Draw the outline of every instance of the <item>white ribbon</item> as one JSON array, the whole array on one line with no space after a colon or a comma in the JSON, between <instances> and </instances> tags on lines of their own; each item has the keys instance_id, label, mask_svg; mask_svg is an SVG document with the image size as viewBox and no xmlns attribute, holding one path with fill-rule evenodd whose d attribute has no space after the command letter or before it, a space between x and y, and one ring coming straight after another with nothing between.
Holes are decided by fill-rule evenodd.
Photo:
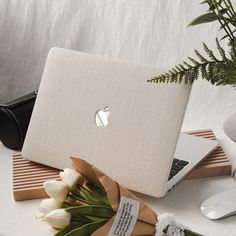
<instances>
[{"instance_id":1,"label":"white ribbon","mask_svg":"<svg viewBox=\"0 0 236 236\"><path fill-rule=\"evenodd\" d=\"M113 223L111 228L108 234L108 236L130 236L136 223L138 218L140 203L139 201L122 196L120 202L120 204Z\"/></svg>"}]
</instances>

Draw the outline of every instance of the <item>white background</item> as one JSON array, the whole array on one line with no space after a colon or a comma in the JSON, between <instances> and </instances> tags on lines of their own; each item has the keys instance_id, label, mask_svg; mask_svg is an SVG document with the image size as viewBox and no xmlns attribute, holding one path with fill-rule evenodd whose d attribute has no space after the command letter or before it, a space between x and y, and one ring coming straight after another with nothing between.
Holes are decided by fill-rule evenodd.
<instances>
[{"instance_id":1,"label":"white background","mask_svg":"<svg viewBox=\"0 0 236 236\"><path fill-rule=\"evenodd\" d=\"M193 56L193 49L201 49L201 42L206 41L210 47L215 48L214 38L219 34L217 22L202 26L186 27L192 19L205 11L204 5L199 5L200 1L188 0L96 0L42 0L38 1L32 0L0 0L0 103L32 91L38 87L48 50L54 46L62 47L138 62L157 65L161 67L167 68L181 62L188 56ZM145 199L159 211L174 211L182 221L208 235L236 235L235 223L236 217L232 217L218 222L209 222L200 215L199 208L201 201L215 193L236 186L232 178L218 178L216 179L188 182L182 184L166 198L161 200ZM235 102L236 98L236 91L228 87L214 87L203 81L198 81L193 88L183 127L184 131L205 128L212 128L225 149L235 168L236 165L236 145L227 138L222 129L222 125L225 119L236 110ZM0 166L0 235L8 236L23 235L53 235L46 225L33 219L37 212L38 201L31 201L14 203L11 193L11 165L10 158L11 152L1 147ZM236 6L236 0L232 3Z\"/></svg>"}]
</instances>

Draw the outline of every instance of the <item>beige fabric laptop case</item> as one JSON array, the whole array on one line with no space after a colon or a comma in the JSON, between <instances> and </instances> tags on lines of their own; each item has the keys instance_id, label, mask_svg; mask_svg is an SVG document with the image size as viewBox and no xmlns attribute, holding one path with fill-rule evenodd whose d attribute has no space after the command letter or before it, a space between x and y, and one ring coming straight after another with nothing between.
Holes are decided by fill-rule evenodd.
<instances>
[{"instance_id":1,"label":"beige fabric laptop case","mask_svg":"<svg viewBox=\"0 0 236 236\"><path fill-rule=\"evenodd\" d=\"M190 85L168 84L152 84L145 82L152 77L161 72L156 66L139 65L131 63L64 49L54 48L49 52L38 95L23 148L23 156L28 159L57 168L64 168L70 166L69 156L77 156L95 165L127 188L153 196L160 197L164 195L167 181L172 162L172 157L174 153L190 91ZM98 111L106 109L110 112L107 126L99 126L96 115Z\"/></svg>"}]
</instances>

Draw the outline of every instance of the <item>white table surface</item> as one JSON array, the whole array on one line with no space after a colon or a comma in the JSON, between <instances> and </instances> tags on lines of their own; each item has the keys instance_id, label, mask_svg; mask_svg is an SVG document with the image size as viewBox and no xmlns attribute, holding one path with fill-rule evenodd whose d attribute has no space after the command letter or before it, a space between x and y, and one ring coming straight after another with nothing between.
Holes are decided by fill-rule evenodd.
<instances>
[{"instance_id":1,"label":"white table surface","mask_svg":"<svg viewBox=\"0 0 236 236\"><path fill-rule=\"evenodd\" d=\"M232 217L217 221L211 221L202 216L199 208L203 200L216 193L236 187L235 180L229 176L227 177L221 177L190 181L184 181L165 197L161 199L157 199L139 194L137 195L145 201L159 213L169 212L173 212L176 218L193 229L206 235L213 236L223 235L232 236L236 235L236 215ZM12 166L11 159L12 151L0 144L0 184L1 188L0 209L0 236L15 236L20 235L29 236L33 235L37 236L52 236L54 231L46 224L35 219L38 214L38 208L40 200L34 200L18 202L15 202L12 193Z\"/></svg>"},{"instance_id":2,"label":"white table surface","mask_svg":"<svg viewBox=\"0 0 236 236\"><path fill-rule=\"evenodd\" d=\"M212 178L192 181L184 181L171 192L164 199L156 199L142 195L137 195L142 199L159 213L170 212L174 213L176 218L192 229L208 236L236 236L236 216L217 221L211 221L202 216L199 208L203 200L215 194L229 189L236 188L236 182L231 176L225 177ZM236 144L229 139L224 133L222 127L225 120L229 115L235 111L235 97L236 93L230 88L215 88L202 81L194 85L182 129L186 131L191 130L195 130L207 128L212 128L219 141L223 147L233 166L233 170L235 170L236 164ZM11 159L12 151L4 147L0 143L0 190L1 194L0 203L0 236L33 236L53 236L53 230L46 224L35 219L38 214L38 208L40 200L36 200L20 202L15 202L12 193L12 168Z\"/></svg>"},{"instance_id":3,"label":"white table surface","mask_svg":"<svg viewBox=\"0 0 236 236\"><path fill-rule=\"evenodd\" d=\"M205 218L201 213L199 207L204 200L212 195L229 189L236 188L236 181L230 176L225 177L221 177L190 181L184 181L171 192L163 199L157 199L142 195L137 195L159 213L170 212L174 213L177 219L194 230L199 232L208 236L236 236L236 216L216 221L211 221ZM12 193L12 166L11 159L12 151L0 144L0 191L1 195L0 202L0 236L33 236L52 236L54 231L45 223L35 219L38 214L38 208L40 200L33 200L29 201L15 202ZM224 93L228 91L231 92L231 88L224 88L218 89L202 82L194 85L183 125L183 130L196 130L206 128L212 128L219 141L223 147L233 166L234 171L236 167L236 144L229 139L224 133L222 127L225 120L234 110L232 109L235 99L230 100L230 95L227 100L222 94L222 89ZM222 102L223 98L226 101Z\"/></svg>"}]
</instances>

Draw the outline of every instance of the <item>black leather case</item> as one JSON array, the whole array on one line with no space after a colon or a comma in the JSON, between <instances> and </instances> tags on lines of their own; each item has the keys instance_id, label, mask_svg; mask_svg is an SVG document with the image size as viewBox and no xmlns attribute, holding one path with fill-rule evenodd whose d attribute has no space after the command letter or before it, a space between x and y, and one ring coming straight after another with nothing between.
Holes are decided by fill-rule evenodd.
<instances>
[{"instance_id":1,"label":"black leather case","mask_svg":"<svg viewBox=\"0 0 236 236\"><path fill-rule=\"evenodd\" d=\"M4 104L0 104L0 141L7 147L14 150L21 150L23 145L30 119L34 105L37 94L37 91L34 92Z\"/></svg>"}]
</instances>

